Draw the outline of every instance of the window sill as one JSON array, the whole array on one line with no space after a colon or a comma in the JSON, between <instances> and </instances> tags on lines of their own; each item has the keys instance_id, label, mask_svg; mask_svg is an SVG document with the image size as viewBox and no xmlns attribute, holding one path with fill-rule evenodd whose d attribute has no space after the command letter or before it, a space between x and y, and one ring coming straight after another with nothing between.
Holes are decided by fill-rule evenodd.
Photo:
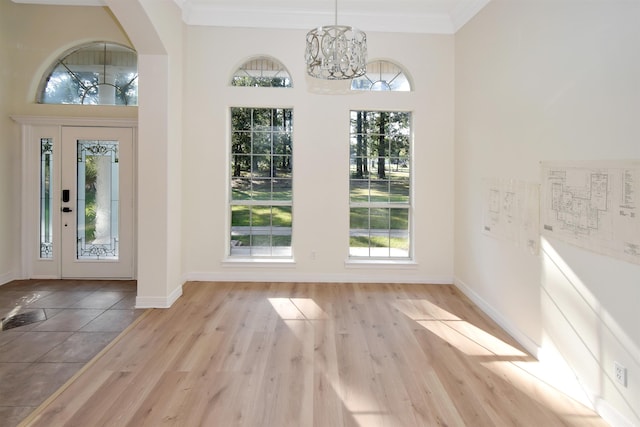
<instances>
[{"instance_id":1,"label":"window sill","mask_svg":"<svg viewBox=\"0 0 640 427\"><path fill-rule=\"evenodd\" d=\"M232 257L222 260L222 267L262 267L269 266L273 267L290 268L295 267L296 264L294 258L277 258L273 259L269 258L249 258L245 257L231 258Z\"/></svg>"},{"instance_id":2,"label":"window sill","mask_svg":"<svg viewBox=\"0 0 640 427\"><path fill-rule=\"evenodd\" d=\"M387 268L410 269L418 269L418 263L413 260L387 259L347 259L345 262L345 268L368 268L366 269L375 268Z\"/></svg>"}]
</instances>

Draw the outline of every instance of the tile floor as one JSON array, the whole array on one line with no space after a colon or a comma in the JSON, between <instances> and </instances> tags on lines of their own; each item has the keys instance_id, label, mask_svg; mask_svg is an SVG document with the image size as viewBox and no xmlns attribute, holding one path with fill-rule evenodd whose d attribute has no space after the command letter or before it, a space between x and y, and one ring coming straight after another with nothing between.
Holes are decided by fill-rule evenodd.
<instances>
[{"instance_id":1,"label":"tile floor","mask_svg":"<svg viewBox=\"0 0 640 427\"><path fill-rule=\"evenodd\" d=\"M0 331L0 427L14 427L33 410L52 394L145 311L135 308L136 281L42 280L22 280L8 283L0 287L0 319L8 319L3 322L7 327L12 326L9 321L14 315L33 316L37 321L21 326Z\"/></svg>"}]
</instances>

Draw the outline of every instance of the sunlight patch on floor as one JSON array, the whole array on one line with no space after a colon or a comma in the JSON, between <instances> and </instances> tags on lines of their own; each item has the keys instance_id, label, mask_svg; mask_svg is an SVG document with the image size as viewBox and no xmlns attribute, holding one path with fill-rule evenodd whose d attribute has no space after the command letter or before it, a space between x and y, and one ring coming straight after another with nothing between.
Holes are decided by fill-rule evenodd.
<instances>
[{"instance_id":1,"label":"sunlight patch on floor","mask_svg":"<svg viewBox=\"0 0 640 427\"><path fill-rule=\"evenodd\" d=\"M284 320L319 320L328 319L327 315L320 306L318 306L312 298L268 298L268 300L279 316Z\"/></svg>"},{"instance_id":2,"label":"sunlight patch on floor","mask_svg":"<svg viewBox=\"0 0 640 427\"><path fill-rule=\"evenodd\" d=\"M509 378L509 382L515 387L533 400L540 402L541 404L559 414L569 414L573 417L590 417L597 418L590 407L577 400L571 403L565 398L560 400L561 395L566 395L565 391L559 390L545 381L545 375L541 375L545 370L538 361L526 362L507 362L495 360L497 361L482 362L482 365L498 376L504 378Z\"/></svg>"},{"instance_id":3,"label":"sunlight patch on floor","mask_svg":"<svg viewBox=\"0 0 640 427\"><path fill-rule=\"evenodd\" d=\"M351 417L353 422L360 427L367 427L395 425L388 412L382 409L372 390L359 390L349 384L336 373L322 372L323 383L330 387L330 393L339 399L346 415ZM275 311L287 327L300 342L304 342L314 331L308 320L327 320L330 316L311 298L274 298L267 299Z\"/></svg>"},{"instance_id":4,"label":"sunlight patch on floor","mask_svg":"<svg viewBox=\"0 0 640 427\"><path fill-rule=\"evenodd\" d=\"M466 321L444 321L433 320L429 321L417 321L417 323L457 349L463 353L472 356L497 356L501 358L509 358L510 361L514 358L525 358L529 356L525 353Z\"/></svg>"},{"instance_id":5,"label":"sunlight patch on floor","mask_svg":"<svg viewBox=\"0 0 640 427\"><path fill-rule=\"evenodd\" d=\"M444 323L451 328L488 350L495 355L504 357L508 356L512 357L531 358L528 354L514 347L471 323L464 321L459 321L451 322L449 321Z\"/></svg>"},{"instance_id":6,"label":"sunlight patch on floor","mask_svg":"<svg viewBox=\"0 0 640 427\"><path fill-rule=\"evenodd\" d=\"M425 299L405 299L392 302L393 307L399 310L409 318L416 321L421 320L461 320L459 317L435 304Z\"/></svg>"}]
</instances>

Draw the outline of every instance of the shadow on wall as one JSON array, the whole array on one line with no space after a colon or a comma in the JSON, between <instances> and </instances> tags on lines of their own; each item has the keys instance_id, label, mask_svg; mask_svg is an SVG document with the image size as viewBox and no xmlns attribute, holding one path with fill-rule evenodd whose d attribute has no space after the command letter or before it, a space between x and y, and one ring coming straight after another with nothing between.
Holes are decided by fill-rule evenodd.
<instances>
[{"instance_id":1,"label":"shadow on wall","mask_svg":"<svg viewBox=\"0 0 640 427\"><path fill-rule=\"evenodd\" d=\"M573 254L581 250L555 240L542 238L542 281L541 298L543 334L539 359L554 372L553 381L554 385L576 399L598 411L606 420L614 425L640 425L640 383L638 375L640 371L640 347L602 303L602 298L593 290L604 289L614 293L617 286L624 286L625 276L630 276L611 268L612 272L605 283L593 283L602 279L601 274L596 275L586 274L585 269L598 268L596 260L593 265L585 265L585 254L580 255L580 263L575 262ZM626 384L616 378L615 363L622 365L626 370ZM574 383L577 378L580 388L567 389L567 384ZM604 262L608 266L618 262ZM630 271L635 269L635 265L629 265Z\"/></svg>"}]
</instances>

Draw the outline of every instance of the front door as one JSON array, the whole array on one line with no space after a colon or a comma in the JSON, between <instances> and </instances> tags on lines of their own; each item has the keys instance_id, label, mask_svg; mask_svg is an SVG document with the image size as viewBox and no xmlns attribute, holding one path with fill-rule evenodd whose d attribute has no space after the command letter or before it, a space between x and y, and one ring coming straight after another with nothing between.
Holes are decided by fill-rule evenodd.
<instances>
[{"instance_id":1,"label":"front door","mask_svg":"<svg viewBox=\"0 0 640 427\"><path fill-rule=\"evenodd\" d=\"M60 232L60 277L65 278L133 278L134 271L133 252L133 196L133 130L129 128L89 127L63 127L61 134L60 167Z\"/></svg>"}]
</instances>

